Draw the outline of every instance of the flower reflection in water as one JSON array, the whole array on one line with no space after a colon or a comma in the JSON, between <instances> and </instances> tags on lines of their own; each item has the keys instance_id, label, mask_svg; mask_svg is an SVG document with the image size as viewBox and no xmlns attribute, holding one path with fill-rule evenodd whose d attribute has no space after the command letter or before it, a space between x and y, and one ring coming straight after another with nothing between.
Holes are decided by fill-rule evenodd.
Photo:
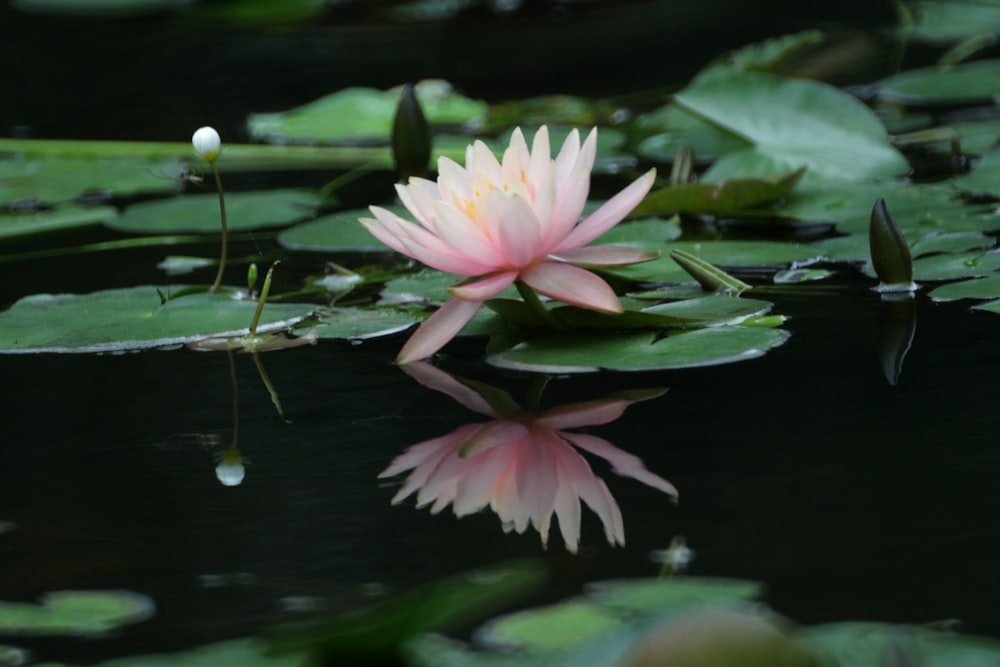
<instances>
[{"instance_id":1,"label":"flower reflection in water","mask_svg":"<svg viewBox=\"0 0 1000 667\"><path fill-rule=\"evenodd\" d=\"M416 492L418 508L430 505L434 514L451 504L458 518L489 507L500 517L504 530L522 533L530 526L538 530L545 546L554 514L567 549L575 554L580 538L581 500L601 518L609 544L624 545L624 528L621 512L604 481L596 475L579 449L609 461L616 474L632 478L676 498L677 492L673 485L646 469L640 459L591 434L571 433L567 429L606 424L620 417L631 404L663 395L664 389L641 390L539 411L522 409L509 395L499 389L456 378L422 361L401 367L422 385L449 395L460 403L493 420L465 425L447 435L416 444L394 460L379 476L388 477L411 471L392 501L396 505Z\"/></svg>"}]
</instances>

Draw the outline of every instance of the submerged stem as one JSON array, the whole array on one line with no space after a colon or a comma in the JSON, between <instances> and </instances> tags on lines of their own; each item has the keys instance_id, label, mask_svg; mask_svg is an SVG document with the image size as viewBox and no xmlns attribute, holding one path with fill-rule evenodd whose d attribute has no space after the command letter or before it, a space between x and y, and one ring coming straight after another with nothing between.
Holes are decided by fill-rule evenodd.
<instances>
[{"instance_id":1,"label":"submerged stem","mask_svg":"<svg viewBox=\"0 0 1000 667\"><path fill-rule=\"evenodd\" d=\"M520 281L515 281L516 288L524 301L540 319L543 323L552 328L557 329L561 329L566 328L544 304L537 293L531 287Z\"/></svg>"},{"instance_id":2,"label":"submerged stem","mask_svg":"<svg viewBox=\"0 0 1000 667\"><path fill-rule=\"evenodd\" d=\"M228 241L227 218L225 205L224 194L219 171L213 160L211 167L218 191L220 209L221 229L221 251L218 271L212 286L209 290L210 293L215 293L221 284L227 259L228 249Z\"/></svg>"}]
</instances>

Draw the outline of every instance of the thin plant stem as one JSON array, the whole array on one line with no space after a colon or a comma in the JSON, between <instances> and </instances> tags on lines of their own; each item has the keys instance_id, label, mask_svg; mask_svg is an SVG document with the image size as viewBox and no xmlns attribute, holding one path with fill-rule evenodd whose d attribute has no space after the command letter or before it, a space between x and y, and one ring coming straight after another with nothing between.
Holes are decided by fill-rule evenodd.
<instances>
[{"instance_id":1,"label":"thin plant stem","mask_svg":"<svg viewBox=\"0 0 1000 667\"><path fill-rule=\"evenodd\" d=\"M211 164L212 172L217 186L220 208L221 230L221 251L218 271L212 286L209 290L210 293L215 293L221 284L227 259L228 249L228 236L227 219L224 195L220 174L214 160Z\"/></svg>"},{"instance_id":2,"label":"thin plant stem","mask_svg":"<svg viewBox=\"0 0 1000 667\"><path fill-rule=\"evenodd\" d=\"M233 397L233 417L232 440L230 448L235 448L237 444L239 432L239 428L238 385L235 367L234 357L232 349L227 349L230 375Z\"/></svg>"},{"instance_id":3,"label":"thin plant stem","mask_svg":"<svg viewBox=\"0 0 1000 667\"><path fill-rule=\"evenodd\" d=\"M259 296L257 306L250 327L250 336L255 336L263 309L270 290L274 268L281 262L277 259L271 266L267 273Z\"/></svg>"},{"instance_id":4,"label":"thin plant stem","mask_svg":"<svg viewBox=\"0 0 1000 667\"><path fill-rule=\"evenodd\" d=\"M254 350L252 357L260 377L270 395L273 404L280 418L286 423L292 423L285 417L277 391L270 379L261 361L258 353Z\"/></svg>"},{"instance_id":5,"label":"thin plant stem","mask_svg":"<svg viewBox=\"0 0 1000 667\"><path fill-rule=\"evenodd\" d=\"M520 281L516 281L515 284L519 293L524 301L541 320L548 326L555 329L564 329L564 326L544 304L538 295L532 288Z\"/></svg>"}]
</instances>

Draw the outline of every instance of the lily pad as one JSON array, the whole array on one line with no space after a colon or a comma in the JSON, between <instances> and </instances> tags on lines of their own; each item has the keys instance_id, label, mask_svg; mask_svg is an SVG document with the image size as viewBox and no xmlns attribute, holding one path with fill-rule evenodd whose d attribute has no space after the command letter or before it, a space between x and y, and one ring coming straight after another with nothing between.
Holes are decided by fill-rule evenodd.
<instances>
[{"instance_id":1,"label":"lily pad","mask_svg":"<svg viewBox=\"0 0 1000 667\"><path fill-rule=\"evenodd\" d=\"M1000 253L966 252L968 253L950 253L921 257L913 262L913 277L917 282L928 281L938 281L987 276L1000 269Z\"/></svg>"},{"instance_id":2,"label":"lily pad","mask_svg":"<svg viewBox=\"0 0 1000 667\"><path fill-rule=\"evenodd\" d=\"M249 325L256 309L256 302L238 299L226 294L194 294L171 300L161 306L158 290L169 291L155 286L141 286L83 294L33 295L19 300L8 310L0 313L0 354L55 352L59 353L118 352L189 343L203 338L243 336L249 334ZM314 307L308 304L268 304L263 310L258 333L263 334L286 330L310 315ZM174 286L173 291L182 290L184 286Z\"/></svg>"},{"instance_id":3,"label":"lily pad","mask_svg":"<svg viewBox=\"0 0 1000 667\"><path fill-rule=\"evenodd\" d=\"M400 87L384 91L371 88L346 88L300 107L281 113L250 114L247 126L253 139L275 142L297 142L320 143L374 141L385 143L389 141L394 114L400 98ZM480 119L488 108L485 103L459 95L445 82L438 80L428 80L417 83L414 89L430 125L464 125Z\"/></svg>"},{"instance_id":4,"label":"lily pad","mask_svg":"<svg viewBox=\"0 0 1000 667\"><path fill-rule=\"evenodd\" d=\"M1000 298L1000 274L986 277L946 284L939 287L930 292L930 297L936 301L948 301L960 299L993 299Z\"/></svg>"},{"instance_id":5,"label":"lily pad","mask_svg":"<svg viewBox=\"0 0 1000 667\"><path fill-rule=\"evenodd\" d=\"M43 233L93 226L107 223L118 215L116 209L106 206L93 207L79 206L67 206L51 210L40 211L0 213L0 239L4 239Z\"/></svg>"},{"instance_id":6,"label":"lily pad","mask_svg":"<svg viewBox=\"0 0 1000 667\"><path fill-rule=\"evenodd\" d=\"M795 187L805 172L805 166L794 172L774 178L736 178L716 183L686 183L667 187L650 193L636 208L633 213L637 215L650 214L661 214L667 212L722 213L757 207L773 203L786 197Z\"/></svg>"},{"instance_id":7,"label":"lily pad","mask_svg":"<svg viewBox=\"0 0 1000 667\"><path fill-rule=\"evenodd\" d=\"M11 636L88 636L104 634L123 625L135 623L148 619L155 613L156 605L150 597L134 592L121 590L117 591L56 591L45 594L37 604L31 604L0 601L0 635Z\"/></svg>"},{"instance_id":8,"label":"lily pad","mask_svg":"<svg viewBox=\"0 0 1000 667\"><path fill-rule=\"evenodd\" d=\"M357 209L324 216L308 222L299 224L282 231L278 237L278 241L282 246L295 250L330 252L392 252L389 248L372 236L358 221L360 217L372 217L369 209ZM391 206L385 208L402 215L406 215L405 207L399 206Z\"/></svg>"},{"instance_id":9,"label":"lily pad","mask_svg":"<svg viewBox=\"0 0 1000 667\"><path fill-rule=\"evenodd\" d=\"M797 638L808 646L818 649L831 660L830 664L853 665L864 667L889 664L886 655L903 653L906 657L899 659L896 664L920 664L929 667L986 667L1000 663L1000 642L989 638L931 631L925 628L903 627L867 622L847 622L820 625L806 628L797 633ZM896 651L889 651L890 644L896 645Z\"/></svg>"},{"instance_id":10,"label":"lily pad","mask_svg":"<svg viewBox=\"0 0 1000 667\"><path fill-rule=\"evenodd\" d=\"M947 67L929 67L905 71L882 80L878 85L880 99L909 104L970 104L996 101L1000 96L1000 60L979 60Z\"/></svg>"},{"instance_id":11,"label":"lily pad","mask_svg":"<svg viewBox=\"0 0 1000 667\"><path fill-rule=\"evenodd\" d=\"M279 656L266 656L266 647L260 639L237 639L202 646L179 652L166 654L148 654L115 659L101 663L96 667L215 667L239 665L241 667L308 667L314 664L312 657L306 654Z\"/></svg>"},{"instance_id":12,"label":"lily pad","mask_svg":"<svg viewBox=\"0 0 1000 667\"><path fill-rule=\"evenodd\" d=\"M676 104L671 103L637 119L636 124L637 129L651 134L640 142L636 152L641 157L666 163L672 163L681 147L692 150L697 159L714 159L722 155L747 148L752 145L748 141L688 112Z\"/></svg>"},{"instance_id":13,"label":"lily pad","mask_svg":"<svg viewBox=\"0 0 1000 667\"><path fill-rule=\"evenodd\" d=\"M717 182L738 178L784 175L807 166L803 183L827 184L831 181L860 181L898 176L910 168L901 153L891 146L884 126L875 114L855 98L836 88L820 82L788 79L765 73L748 72L731 77L712 78L684 89L673 100L690 113L718 126L749 143L750 147L725 154L703 176L704 181Z\"/></svg>"},{"instance_id":14,"label":"lily pad","mask_svg":"<svg viewBox=\"0 0 1000 667\"><path fill-rule=\"evenodd\" d=\"M662 612L692 605L739 603L762 597L765 588L761 583L745 580L696 577L678 577L657 579L614 580L595 583L587 587L588 597L604 606L611 607L630 612Z\"/></svg>"},{"instance_id":15,"label":"lily pad","mask_svg":"<svg viewBox=\"0 0 1000 667\"><path fill-rule=\"evenodd\" d=\"M372 309L346 308L335 308L332 314L323 316L318 320L321 324L316 330L319 338L334 339L366 340L395 334L407 330L422 319L414 313L388 308Z\"/></svg>"},{"instance_id":16,"label":"lily pad","mask_svg":"<svg viewBox=\"0 0 1000 667\"><path fill-rule=\"evenodd\" d=\"M106 158L50 155L32 156L16 154L4 156L0 161L0 204L26 200L52 204L70 201L86 193L102 197L134 195L140 193L166 193L178 191L181 185L177 178L180 163L176 160L135 157Z\"/></svg>"},{"instance_id":17,"label":"lily pad","mask_svg":"<svg viewBox=\"0 0 1000 667\"><path fill-rule=\"evenodd\" d=\"M600 634L622 626L625 620L620 613L612 609L581 599L501 617L485 625L477 634L477 638L487 646L508 650L539 652L555 651L577 645Z\"/></svg>"},{"instance_id":18,"label":"lily pad","mask_svg":"<svg viewBox=\"0 0 1000 667\"><path fill-rule=\"evenodd\" d=\"M122 215L107 222L107 226L118 231L146 234L185 232L216 233L220 231L220 212L217 194L206 193L138 204L128 207ZM235 193L227 193L225 198L229 231L240 231L271 227L286 226L291 223L313 215L322 200L312 192L293 189Z\"/></svg>"},{"instance_id":19,"label":"lily pad","mask_svg":"<svg viewBox=\"0 0 1000 667\"><path fill-rule=\"evenodd\" d=\"M952 181L956 187L969 192L992 195L1000 198L1000 158L1000 146L986 153L971 172Z\"/></svg>"},{"instance_id":20,"label":"lily pad","mask_svg":"<svg viewBox=\"0 0 1000 667\"><path fill-rule=\"evenodd\" d=\"M901 27L900 32L903 36L920 41L939 44L952 42L982 34L1000 31L1000 5L979 0L925 0L912 3L913 21Z\"/></svg>"},{"instance_id":21,"label":"lily pad","mask_svg":"<svg viewBox=\"0 0 1000 667\"><path fill-rule=\"evenodd\" d=\"M679 333L663 338L651 333L606 335L588 334L552 334L521 343L508 350L489 356L486 362L499 367L522 371L552 373L580 373L604 370L633 371L676 369L716 365L747 360L758 357L788 340L788 332L776 329L733 326L722 326Z\"/></svg>"}]
</instances>

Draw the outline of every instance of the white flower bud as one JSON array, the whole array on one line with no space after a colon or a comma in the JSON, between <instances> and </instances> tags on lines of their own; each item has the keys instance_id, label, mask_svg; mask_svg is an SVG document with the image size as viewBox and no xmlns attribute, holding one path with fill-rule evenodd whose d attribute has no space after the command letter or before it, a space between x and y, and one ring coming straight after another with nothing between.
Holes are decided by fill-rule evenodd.
<instances>
[{"instance_id":1,"label":"white flower bud","mask_svg":"<svg viewBox=\"0 0 1000 667\"><path fill-rule=\"evenodd\" d=\"M198 129L194 134L192 138L192 143L194 148L197 153L210 163L215 161L221 151L221 140L220 136L216 130L209 126L205 126Z\"/></svg>"}]
</instances>

